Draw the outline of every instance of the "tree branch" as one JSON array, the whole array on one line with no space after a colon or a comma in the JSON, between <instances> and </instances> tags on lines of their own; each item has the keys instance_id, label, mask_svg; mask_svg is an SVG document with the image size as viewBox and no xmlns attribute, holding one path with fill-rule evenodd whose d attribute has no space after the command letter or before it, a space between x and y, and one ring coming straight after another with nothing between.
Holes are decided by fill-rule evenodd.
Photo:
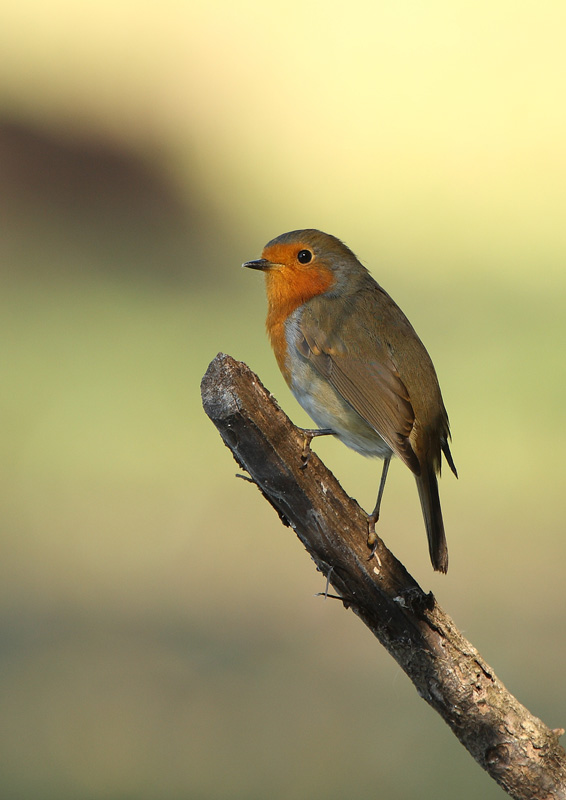
<instances>
[{"instance_id":1,"label":"tree branch","mask_svg":"<svg viewBox=\"0 0 566 800\"><path fill-rule=\"evenodd\" d=\"M241 467L247 471L285 524L292 527L320 570L328 578L345 603L366 624L414 683L418 693L439 713L477 762L516 800L566 800L566 755L558 740L563 730L552 731L509 693L475 648L466 640L430 594L426 594L380 540L376 558L368 560L367 517L355 501L349 497L314 452L305 468L302 460L303 438L253 372L244 364L220 353L211 363L201 383L203 407Z\"/></svg>"}]
</instances>

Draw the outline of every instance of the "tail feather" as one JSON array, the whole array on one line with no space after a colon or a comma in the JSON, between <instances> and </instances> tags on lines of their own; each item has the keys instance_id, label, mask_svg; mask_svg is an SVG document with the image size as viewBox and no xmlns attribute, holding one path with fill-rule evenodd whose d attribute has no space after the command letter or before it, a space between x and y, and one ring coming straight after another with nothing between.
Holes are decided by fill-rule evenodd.
<instances>
[{"instance_id":1,"label":"tail feather","mask_svg":"<svg viewBox=\"0 0 566 800\"><path fill-rule=\"evenodd\" d=\"M427 533L431 560L434 570L446 573L448 566L448 553L440 502L437 479L434 468L427 466L422 469L421 475L416 476L417 486Z\"/></svg>"},{"instance_id":2,"label":"tail feather","mask_svg":"<svg viewBox=\"0 0 566 800\"><path fill-rule=\"evenodd\" d=\"M442 451L451 470L457 479L458 477L458 473L453 459L447 439L441 439L441 447Z\"/></svg>"}]
</instances>

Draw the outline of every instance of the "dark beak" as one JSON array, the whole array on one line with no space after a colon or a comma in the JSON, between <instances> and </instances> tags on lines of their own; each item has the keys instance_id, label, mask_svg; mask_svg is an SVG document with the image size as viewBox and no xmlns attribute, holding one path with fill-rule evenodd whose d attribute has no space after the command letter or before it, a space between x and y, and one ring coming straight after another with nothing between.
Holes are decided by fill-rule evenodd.
<instances>
[{"instance_id":1,"label":"dark beak","mask_svg":"<svg viewBox=\"0 0 566 800\"><path fill-rule=\"evenodd\" d=\"M272 266L271 262L264 258L260 258L260 259L249 261L242 264L242 267L260 270L269 270Z\"/></svg>"}]
</instances>

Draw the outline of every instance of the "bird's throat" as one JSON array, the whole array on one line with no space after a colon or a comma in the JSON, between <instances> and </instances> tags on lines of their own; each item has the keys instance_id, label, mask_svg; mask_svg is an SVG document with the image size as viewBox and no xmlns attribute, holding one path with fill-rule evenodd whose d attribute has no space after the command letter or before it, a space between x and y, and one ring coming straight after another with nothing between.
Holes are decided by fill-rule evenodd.
<instances>
[{"instance_id":1,"label":"bird's throat","mask_svg":"<svg viewBox=\"0 0 566 800\"><path fill-rule=\"evenodd\" d=\"M285 324L290 315L298 308L311 299L327 291L334 284L334 277L331 270L324 268L294 270L287 267L265 271L268 311L266 323L266 328L280 369L289 384L290 378L289 370L286 364L287 346Z\"/></svg>"}]
</instances>

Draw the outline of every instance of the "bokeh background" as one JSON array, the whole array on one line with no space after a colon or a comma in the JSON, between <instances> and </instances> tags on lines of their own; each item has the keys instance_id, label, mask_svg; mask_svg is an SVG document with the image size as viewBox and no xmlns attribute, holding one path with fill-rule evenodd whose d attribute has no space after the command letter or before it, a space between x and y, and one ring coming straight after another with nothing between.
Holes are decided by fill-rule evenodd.
<instances>
[{"instance_id":1,"label":"bokeh background","mask_svg":"<svg viewBox=\"0 0 566 800\"><path fill-rule=\"evenodd\" d=\"M14 800L139 800L293 798L497 798L505 795L477 766L360 622L337 602L313 597L325 585L290 530L284 528L253 486L235 478L236 466L200 407L199 380L217 351L229 352L255 369L296 423L309 423L280 378L264 333L265 303L261 276L240 269L270 238L292 228L317 226L346 240L404 309L433 355L451 419L459 482L448 471L440 484L452 562L447 578L432 573L413 479L399 463L391 470L379 532L427 591L431 589L510 689L552 728L565 725L565 451L566 171L566 8L561 0L426 0L262 3L242 0L21 1L0 9L0 171L2 498L0 581L0 780L2 796ZM323 439L315 447L362 506L373 507L380 466Z\"/></svg>"}]
</instances>

